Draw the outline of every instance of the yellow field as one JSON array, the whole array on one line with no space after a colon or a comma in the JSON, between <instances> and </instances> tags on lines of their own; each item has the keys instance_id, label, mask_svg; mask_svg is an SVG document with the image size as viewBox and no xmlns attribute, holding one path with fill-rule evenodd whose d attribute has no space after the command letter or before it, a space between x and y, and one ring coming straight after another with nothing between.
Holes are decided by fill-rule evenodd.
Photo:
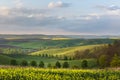
<instances>
[{"instance_id":1,"label":"yellow field","mask_svg":"<svg viewBox=\"0 0 120 80\"><path fill-rule=\"evenodd\" d=\"M30 55L35 55L44 54L57 55L70 55L68 56L73 55L73 53L77 50L79 51L83 51L87 49L91 49L98 46L102 46L103 44L99 45L92 45L82 46L72 47L64 48L52 49L48 49L44 50L31 53Z\"/></svg>"},{"instance_id":2,"label":"yellow field","mask_svg":"<svg viewBox=\"0 0 120 80\"><path fill-rule=\"evenodd\" d=\"M13 67L14 68L8 67L10 68L0 68L0 80L120 80L120 71L110 70L80 70L64 69L47 69L33 68L29 68Z\"/></svg>"}]
</instances>

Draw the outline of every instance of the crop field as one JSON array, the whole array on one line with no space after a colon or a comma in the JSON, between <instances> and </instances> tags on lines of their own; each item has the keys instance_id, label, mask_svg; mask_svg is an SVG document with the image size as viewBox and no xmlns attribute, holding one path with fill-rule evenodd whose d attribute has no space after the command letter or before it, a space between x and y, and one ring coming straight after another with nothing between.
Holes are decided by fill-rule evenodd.
<instances>
[{"instance_id":1,"label":"crop field","mask_svg":"<svg viewBox=\"0 0 120 80\"><path fill-rule=\"evenodd\" d=\"M96 70L81 70L65 69L48 69L32 68L26 68L16 67L18 68L14 67L16 68L12 67L14 68L8 67L6 68L2 67L4 68L0 68L0 80L120 80L120 71L116 70L98 70L100 69Z\"/></svg>"},{"instance_id":2,"label":"crop field","mask_svg":"<svg viewBox=\"0 0 120 80\"><path fill-rule=\"evenodd\" d=\"M53 56L58 55L63 55L72 56L76 50L81 51L83 51L87 49L91 49L95 47L103 46L103 44L98 44L100 45L90 45L82 46L72 47L64 48L52 49L48 49L35 52L34 52L29 55L38 55L42 54L55 55ZM104 45L105 45L105 44L104 43Z\"/></svg>"}]
</instances>

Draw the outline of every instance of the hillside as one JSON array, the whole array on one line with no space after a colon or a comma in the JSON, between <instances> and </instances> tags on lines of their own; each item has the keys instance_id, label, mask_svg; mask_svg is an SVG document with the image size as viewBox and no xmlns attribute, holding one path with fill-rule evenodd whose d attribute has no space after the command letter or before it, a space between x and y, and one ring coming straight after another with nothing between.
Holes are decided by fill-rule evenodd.
<instances>
[{"instance_id":1,"label":"hillside","mask_svg":"<svg viewBox=\"0 0 120 80\"><path fill-rule=\"evenodd\" d=\"M39 50L43 49L58 48L64 48L69 47L80 46L89 45L102 44L106 44L111 43L116 39L7 39L3 40L0 40L0 44L3 45L4 44L5 45L17 47L27 49L39 49Z\"/></svg>"},{"instance_id":2,"label":"hillside","mask_svg":"<svg viewBox=\"0 0 120 80\"><path fill-rule=\"evenodd\" d=\"M9 64L11 59L13 58L3 55L0 54L0 64L4 65L2 64L6 65L4 64Z\"/></svg>"},{"instance_id":3,"label":"hillside","mask_svg":"<svg viewBox=\"0 0 120 80\"><path fill-rule=\"evenodd\" d=\"M40 55L45 54L52 55L57 56L55 55L60 55L73 56L75 51L79 50L77 51L83 51L87 49L91 49L98 46L102 46L103 44L100 45L92 45L80 46L72 47L64 48L50 49L42 50L35 52L29 54L32 55Z\"/></svg>"}]
</instances>

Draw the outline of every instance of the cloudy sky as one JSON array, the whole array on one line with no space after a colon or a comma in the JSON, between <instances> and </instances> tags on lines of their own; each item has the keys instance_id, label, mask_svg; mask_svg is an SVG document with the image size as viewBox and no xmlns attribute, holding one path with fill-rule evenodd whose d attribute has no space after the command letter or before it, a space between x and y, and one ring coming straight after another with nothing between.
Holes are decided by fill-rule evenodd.
<instances>
[{"instance_id":1,"label":"cloudy sky","mask_svg":"<svg viewBox=\"0 0 120 80\"><path fill-rule=\"evenodd\" d=\"M67 35L74 34L78 35L83 34L88 34L107 35L120 35L120 0L0 0L0 34L48 34L52 35L50 34L56 35L54 34Z\"/></svg>"}]
</instances>

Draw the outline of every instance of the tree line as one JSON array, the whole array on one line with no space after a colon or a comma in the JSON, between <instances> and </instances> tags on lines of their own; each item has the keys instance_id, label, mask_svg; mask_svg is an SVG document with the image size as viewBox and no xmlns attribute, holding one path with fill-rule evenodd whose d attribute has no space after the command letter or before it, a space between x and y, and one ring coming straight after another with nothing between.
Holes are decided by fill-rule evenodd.
<instances>
[{"instance_id":1,"label":"tree line","mask_svg":"<svg viewBox=\"0 0 120 80\"><path fill-rule=\"evenodd\" d=\"M48 63L46 67L45 64L43 61L38 62L40 63L38 65L36 61L31 61L29 62L25 60L22 60L19 64L18 61L16 59L12 59L10 62L10 65L13 66L17 66L28 67L29 66L34 67L47 68L70 68L70 66L69 62L66 61L61 64L59 61L55 61L57 62L53 65L49 63ZM88 68L88 61L87 60L83 60L81 63L81 68ZM78 68L80 67L75 65L73 66L71 67L73 68Z\"/></svg>"}]
</instances>

